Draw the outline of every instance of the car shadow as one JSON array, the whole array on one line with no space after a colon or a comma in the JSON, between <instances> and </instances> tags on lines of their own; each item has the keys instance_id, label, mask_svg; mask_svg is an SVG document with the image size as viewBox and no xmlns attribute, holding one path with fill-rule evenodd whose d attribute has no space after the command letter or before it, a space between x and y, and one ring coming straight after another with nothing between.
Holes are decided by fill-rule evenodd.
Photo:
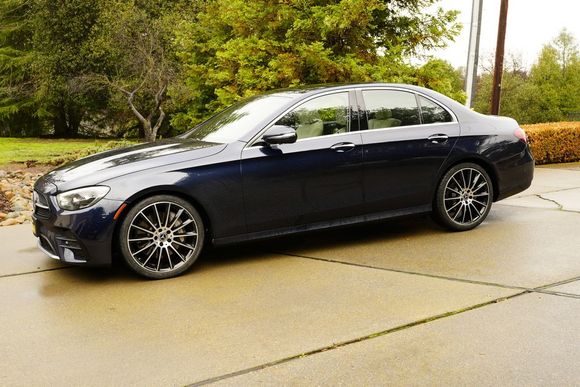
<instances>
[{"instance_id":1,"label":"car shadow","mask_svg":"<svg viewBox=\"0 0 580 387\"><path fill-rule=\"evenodd\" d=\"M444 234L448 232L437 224L429 216L422 215L381 221L359 225L355 225L278 237L265 240L242 243L238 245L222 247L213 247L206 253L202 255L197 263L199 270L216 266L227 265L240 261L257 259L279 255L297 255L300 251L310 249L340 248L354 245L372 243L378 241L387 242L403 238L408 238L426 234Z\"/></svg>"},{"instance_id":2,"label":"car shadow","mask_svg":"<svg viewBox=\"0 0 580 387\"><path fill-rule=\"evenodd\" d=\"M299 255L299 251L309 249L344 248L354 245L365 244L380 241L387 243L391 240L414 237L419 235L439 233L443 234L447 232L434 222L427 216L416 216L399 219L388 220L358 225L346 226L338 228L291 235L221 247L209 246L190 270L181 276L191 276L210 271L220 270L225 266L234 266L240 264L246 264L253 261L262 261L276 259L282 255ZM63 270L62 275L66 277L74 277L75 281L106 284L111 282L138 283L144 280L131 271L122 261L121 257L116 257L112 266L99 268L77 267L70 270Z\"/></svg>"}]
</instances>

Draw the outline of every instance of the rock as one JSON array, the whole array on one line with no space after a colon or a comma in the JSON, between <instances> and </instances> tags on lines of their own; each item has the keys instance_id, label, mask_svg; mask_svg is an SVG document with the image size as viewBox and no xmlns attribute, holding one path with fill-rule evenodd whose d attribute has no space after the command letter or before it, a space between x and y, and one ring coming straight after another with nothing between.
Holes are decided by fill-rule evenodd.
<instances>
[{"instance_id":1,"label":"rock","mask_svg":"<svg viewBox=\"0 0 580 387\"><path fill-rule=\"evenodd\" d=\"M15 218L10 218L12 219L7 219L1 222L0 221L0 226L9 226L18 224L23 223Z\"/></svg>"},{"instance_id":2,"label":"rock","mask_svg":"<svg viewBox=\"0 0 580 387\"><path fill-rule=\"evenodd\" d=\"M29 210L29 201L23 199L19 199L12 202L12 208L14 212L19 212Z\"/></svg>"},{"instance_id":3,"label":"rock","mask_svg":"<svg viewBox=\"0 0 580 387\"><path fill-rule=\"evenodd\" d=\"M21 215L18 217L14 219L20 224L26 222L28 220L29 220L26 215Z\"/></svg>"},{"instance_id":4,"label":"rock","mask_svg":"<svg viewBox=\"0 0 580 387\"><path fill-rule=\"evenodd\" d=\"M38 173L33 174L23 171L18 171L8 172L0 170L0 193L4 202L0 210L3 211L0 220L0 225L5 226L22 223L30 220L32 213L32 195L34 183L42 175Z\"/></svg>"}]
</instances>

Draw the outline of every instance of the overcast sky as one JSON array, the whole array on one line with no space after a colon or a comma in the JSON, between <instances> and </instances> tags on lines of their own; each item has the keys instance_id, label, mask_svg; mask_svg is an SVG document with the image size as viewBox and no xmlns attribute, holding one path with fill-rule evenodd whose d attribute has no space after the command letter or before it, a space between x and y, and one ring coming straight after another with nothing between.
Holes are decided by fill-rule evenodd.
<instances>
[{"instance_id":1,"label":"overcast sky","mask_svg":"<svg viewBox=\"0 0 580 387\"><path fill-rule=\"evenodd\" d=\"M573 34L580 43L580 0L509 0L506 40L506 54L511 53L521 56L524 66L529 68L534 62L543 45L549 42L556 37L562 28L566 27L569 32ZM458 19L464 26L461 35L444 50L432 52L433 56L448 60L454 67L466 66L471 14L472 0L441 0L439 5L445 9L453 9L461 11ZM500 0L483 0L483 4L480 49L480 57L484 58L494 54L497 36Z\"/></svg>"}]
</instances>

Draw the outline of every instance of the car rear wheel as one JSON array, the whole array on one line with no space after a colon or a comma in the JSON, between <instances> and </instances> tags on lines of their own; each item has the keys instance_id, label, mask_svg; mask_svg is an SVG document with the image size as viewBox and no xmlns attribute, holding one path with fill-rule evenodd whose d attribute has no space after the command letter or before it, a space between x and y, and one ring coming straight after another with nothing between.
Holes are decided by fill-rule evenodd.
<instances>
[{"instance_id":1,"label":"car rear wheel","mask_svg":"<svg viewBox=\"0 0 580 387\"><path fill-rule=\"evenodd\" d=\"M197 210L188 202L178 197L167 195L156 195L143 200L136 204L127 214L121 226L119 236L120 249L125 261L133 271L148 278L159 279L174 277L186 271L197 259L203 247L204 239L204 226L203 221Z\"/></svg>"},{"instance_id":2,"label":"car rear wheel","mask_svg":"<svg viewBox=\"0 0 580 387\"><path fill-rule=\"evenodd\" d=\"M475 228L484 221L490 211L493 199L493 186L490 177L482 167L473 163L462 163L451 168L442 178L437 189L434 206L434 216L442 225L454 231L465 231Z\"/></svg>"}]
</instances>

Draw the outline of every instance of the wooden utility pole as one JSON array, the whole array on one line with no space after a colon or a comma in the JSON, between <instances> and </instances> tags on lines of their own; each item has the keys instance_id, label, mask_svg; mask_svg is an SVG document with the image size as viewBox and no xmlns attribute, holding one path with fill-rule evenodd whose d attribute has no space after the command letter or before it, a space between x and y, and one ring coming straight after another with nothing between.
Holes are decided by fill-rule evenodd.
<instances>
[{"instance_id":1,"label":"wooden utility pole","mask_svg":"<svg viewBox=\"0 0 580 387\"><path fill-rule=\"evenodd\" d=\"M508 0L501 0L497 42L496 49L494 71L492 90L491 113L493 115L498 115L499 113L501 91L501 87L503 71L505 40L508 6Z\"/></svg>"},{"instance_id":2,"label":"wooden utility pole","mask_svg":"<svg viewBox=\"0 0 580 387\"><path fill-rule=\"evenodd\" d=\"M479 46L481 29L482 7L483 0L473 0L469 43L468 52L468 57L466 69L466 74L465 89L467 96L466 105L469 109L472 107L477 81L477 72L479 53Z\"/></svg>"}]
</instances>

